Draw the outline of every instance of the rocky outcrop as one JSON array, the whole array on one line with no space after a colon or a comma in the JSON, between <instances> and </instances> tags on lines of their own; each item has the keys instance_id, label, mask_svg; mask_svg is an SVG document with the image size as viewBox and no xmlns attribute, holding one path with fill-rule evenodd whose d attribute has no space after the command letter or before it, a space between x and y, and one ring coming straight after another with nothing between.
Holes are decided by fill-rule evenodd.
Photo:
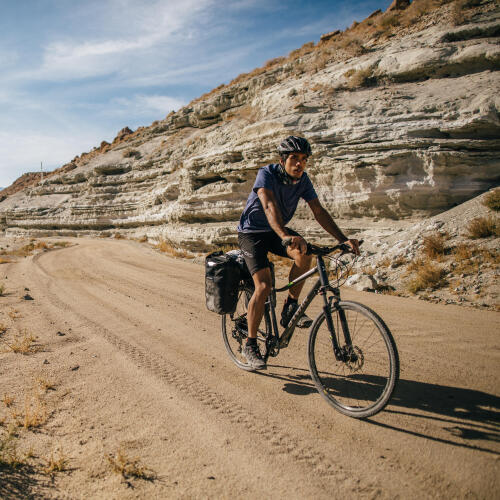
<instances>
[{"instance_id":1,"label":"rocky outcrop","mask_svg":"<svg viewBox=\"0 0 500 500\"><path fill-rule=\"evenodd\" d=\"M125 127L113 141L79 157L32 188L10 195L0 203L0 218L7 234L97 234L101 232L120 232L173 240L177 244L201 252L212 245L234 240L237 221L259 167L276 159L275 147L283 137L292 133L306 136L312 143L314 153L308 169L323 203L337 216L355 221L364 218L414 219L438 214L497 185L500 177L499 65L500 8L487 0L478 11L471 11L468 22L460 27L450 24L452 3L419 19L419 30L412 24L390 36L372 35L362 38L365 31L384 24L385 14L378 13L348 32L330 34L315 46L304 46L295 58L282 58L195 101L166 118L134 132ZM307 234L312 234L307 207L301 206L297 218Z\"/></svg>"}]
</instances>

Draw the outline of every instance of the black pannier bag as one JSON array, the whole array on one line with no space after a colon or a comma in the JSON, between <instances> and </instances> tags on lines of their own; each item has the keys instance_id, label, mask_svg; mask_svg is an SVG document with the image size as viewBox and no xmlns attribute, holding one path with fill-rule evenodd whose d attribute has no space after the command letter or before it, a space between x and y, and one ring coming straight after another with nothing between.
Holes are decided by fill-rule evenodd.
<instances>
[{"instance_id":1,"label":"black pannier bag","mask_svg":"<svg viewBox=\"0 0 500 500\"><path fill-rule=\"evenodd\" d=\"M232 314L235 310L238 298L238 289L241 276L241 267L234 255L224 254L221 250L208 255L205 260L205 285L206 305L209 310L221 314Z\"/></svg>"}]
</instances>

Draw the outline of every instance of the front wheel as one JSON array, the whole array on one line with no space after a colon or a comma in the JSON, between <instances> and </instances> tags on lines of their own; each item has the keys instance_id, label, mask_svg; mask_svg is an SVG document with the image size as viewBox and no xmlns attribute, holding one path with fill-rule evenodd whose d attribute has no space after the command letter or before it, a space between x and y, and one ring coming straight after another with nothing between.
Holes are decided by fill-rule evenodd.
<instances>
[{"instance_id":1,"label":"front wheel","mask_svg":"<svg viewBox=\"0 0 500 500\"><path fill-rule=\"evenodd\" d=\"M238 302L234 313L230 314L226 314L222 316L222 334L225 346L228 353L233 362L240 368L249 371L254 371L255 369L249 365L246 359L242 354L242 349L244 346L248 335L247 316L247 312L248 304L253 293L253 289L247 286L240 286L238 293ZM265 313L257 334L257 338L260 351L263 356L267 358L266 345L266 340L272 331L269 313L266 306Z\"/></svg>"},{"instance_id":2,"label":"front wheel","mask_svg":"<svg viewBox=\"0 0 500 500\"><path fill-rule=\"evenodd\" d=\"M389 402L399 376L399 361L395 342L388 328L380 317L373 311L367 307L355 302L344 301L339 303L337 309L332 311L333 326L340 351L336 357L334 353L333 343L324 312L318 316L311 328L308 350L310 371L318 392L336 409L346 415L357 418L365 418L380 412Z\"/></svg>"}]
</instances>

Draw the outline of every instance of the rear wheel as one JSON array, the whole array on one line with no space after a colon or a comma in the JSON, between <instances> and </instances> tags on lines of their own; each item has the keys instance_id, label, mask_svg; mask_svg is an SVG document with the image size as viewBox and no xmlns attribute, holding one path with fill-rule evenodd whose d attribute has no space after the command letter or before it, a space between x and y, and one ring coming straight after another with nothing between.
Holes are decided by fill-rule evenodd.
<instances>
[{"instance_id":1,"label":"rear wheel","mask_svg":"<svg viewBox=\"0 0 500 500\"><path fill-rule=\"evenodd\" d=\"M308 348L310 370L318 391L334 408L346 415L357 418L369 417L381 411L389 402L399 376L399 360L394 340L389 330L381 318L369 308L357 302L340 302L338 310L332 311L332 317L336 338L341 351L342 360L336 359L330 334L324 313L320 314L312 326Z\"/></svg>"},{"instance_id":2,"label":"rear wheel","mask_svg":"<svg viewBox=\"0 0 500 500\"><path fill-rule=\"evenodd\" d=\"M248 336L247 315L248 304L253 293L253 289L245 285L241 285L238 294L238 300L235 312L231 314L222 315L222 335L226 349L231 359L239 368L250 371L255 370L247 362L241 351L244 346ZM259 328L257 338L260 351L264 358L266 354L266 340L271 331L271 323L267 307L263 319Z\"/></svg>"}]
</instances>

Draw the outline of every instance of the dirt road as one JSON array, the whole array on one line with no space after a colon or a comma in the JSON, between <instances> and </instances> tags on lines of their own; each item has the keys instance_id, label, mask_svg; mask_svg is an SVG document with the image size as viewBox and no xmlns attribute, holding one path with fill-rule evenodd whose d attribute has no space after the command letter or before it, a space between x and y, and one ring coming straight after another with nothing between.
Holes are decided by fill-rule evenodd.
<instances>
[{"instance_id":1,"label":"dirt road","mask_svg":"<svg viewBox=\"0 0 500 500\"><path fill-rule=\"evenodd\" d=\"M392 404L382 413L366 421L351 420L329 407L314 389L307 366L307 331L301 331L264 373L249 373L238 370L227 357L220 334L220 317L205 310L203 267L162 255L132 240L78 240L70 247L41 253L0 267L0 279L5 285L5 296L0 298L0 320L7 328L3 342L30 331L37 337L38 352L21 355L4 349L0 356L0 396L12 394L16 402L10 406L0 403L0 419L11 419L13 408L22 413L35 380L51 379L53 387L40 397L47 412L46 422L36 428L18 430L19 447L34 450L29 466L0 469L0 497L137 498L258 498L444 498L494 498L500 489L499 313L431 304L422 301L344 290L344 297L366 303L382 316L393 332L401 355L401 380ZM120 450L156 473L147 480L113 473L108 457ZM42 469L49 453L57 450L67 458L65 471L49 475ZM34 300L21 299L27 292Z\"/></svg>"}]
</instances>

